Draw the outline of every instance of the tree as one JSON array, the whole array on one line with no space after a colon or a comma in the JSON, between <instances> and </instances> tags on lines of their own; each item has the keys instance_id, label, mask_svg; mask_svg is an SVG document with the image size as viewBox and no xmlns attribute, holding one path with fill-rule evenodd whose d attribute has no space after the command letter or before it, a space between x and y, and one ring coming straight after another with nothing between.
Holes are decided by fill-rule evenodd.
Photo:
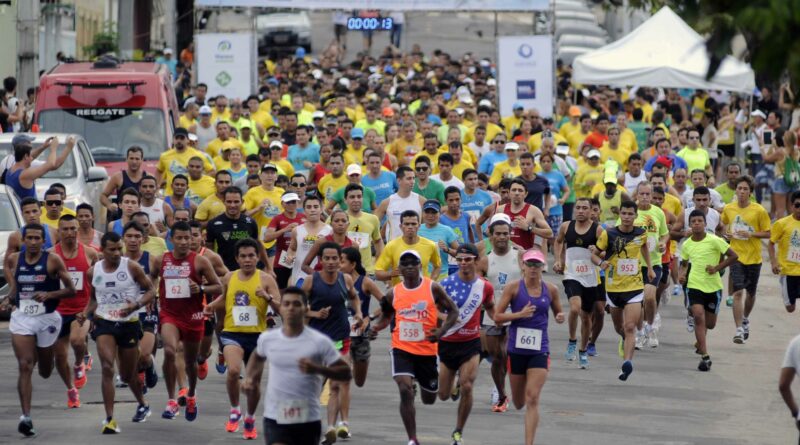
<instances>
[{"instance_id":1,"label":"tree","mask_svg":"<svg viewBox=\"0 0 800 445\"><path fill-rule=\"evenodd\" d=\"M83 50L87 54L94 57L99 57L105 54L111 53L116 54L118 51L119 36L115 29L115 24L110 21L104 23L103 29L93 36L92 44L84 46Z\"/></svg>"},{"instance_id":2,"label":"tree","mask_svg":"<svg viewBox=\"0 0 800 445\"><path fill-rule=\"evenodd\" d=\"M731 54L732 39L740 33L748 45L744 58L752 67L759 77L769 81L782 83L787 79L782 79L785 74L796 85L800 84L800 41L796 37L800 32L800 0L630 0L630 6L636 8L640 7L654 12L664 6L669 6L691 26L701 34L707 37L706 48L711 61L707 75L709 79L715 74L725 56ZM616 0L603 0L608 7L615 7Z\"/></svg>"}]
</instances>

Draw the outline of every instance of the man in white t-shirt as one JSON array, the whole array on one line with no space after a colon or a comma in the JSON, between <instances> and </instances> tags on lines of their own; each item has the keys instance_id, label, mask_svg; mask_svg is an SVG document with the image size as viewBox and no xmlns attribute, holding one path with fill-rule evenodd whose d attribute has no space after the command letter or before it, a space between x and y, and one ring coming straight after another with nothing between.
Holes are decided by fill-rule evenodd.
<instances>
[{"instance_id":1,"label":"man in white t-shirt","mask_svg":"<svg viewBox=\"0 0 800 445\"><path fill-rule=\"evenodd\" d=\"M791 386L795 376L800 370L800 334L791 340L785 353L784 359L779 379L779 391L784 401L788 407L798 429L800 429L800 413L798 410L798 406L793 396Z\"/></svg>"},{"instance_id":2,"label":"man in white t-shirt","mask_svg":"<svg viewBox=\"0 0 800 445\"><path fill-rule=\"evenodd\" d=\"M269 359L268 381L264 409L264 433L271 443L290 445L320 444L321 426L321 413L319 395L325 378L338 381L349 381L352 377L351 370L329 338L315 329L303 325L309 308L306 292L296 287L289 287L283 293L280 304L280 314L283 320L283 327L262 333L259 337L256 348L248 364L244 388L247 395L247 419L252 419L260 399L260 385L265 363Z\"/></svg>"}]
</instances>

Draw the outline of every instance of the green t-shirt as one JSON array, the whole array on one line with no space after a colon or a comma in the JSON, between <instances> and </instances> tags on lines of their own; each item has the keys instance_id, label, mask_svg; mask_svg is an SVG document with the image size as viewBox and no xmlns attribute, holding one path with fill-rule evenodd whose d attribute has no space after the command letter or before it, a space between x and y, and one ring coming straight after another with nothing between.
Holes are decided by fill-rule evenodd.
<instances>
[{"instance_id":1,"label":"green t-shirt","mask_svg":"<svg viewBox=\"0 0 800 445\"><path fill-rule=\"evenodd\" d=\"M686 162L689 175L691 175L691 172L698 169L701 170L705 170L706 166L710 165L710 158L707 150L701 147L693 149L686 147L679 151L676 155L681 158Z\"/></svg>"},{"instance_id":2,"label":"green t-shirt","mask_svg":"<svg viewBox=\"0 0 800 445\"><path fill-rule=\"evenodd\" d=\"M412 191L426 198L426 200L435 199L439 201L441 205L446 205L444 194L445 189L444 184L439 181L434 179L430 179L428 185L424 190L419 188L418 180L416 180Z\"/></svg>"},{"instance_id":3,"label":"green t-shirt","mask_svg":"<svg viewBox=\"0 0 800 445\"><path fill-rule=\"evenodd\" d=\"M710 265L715 266L719 264L720 256L727 252L729 245L725 240L713 234L707 234L702 241L695 241L690 237L684 243L681 250L681 259L691 261L691 268L687 280L687 287L691 289L696 289L705 293L715 293L723 288L722 280L719 273L709 275L706 271L706 266Z\"/></svg>"},{"instance_id":4,"label":"green t-shirt","mask_svg":"<svg viewBox=\"0 0 800 445\"><path fill-rule=\"evenodd\" d=\"M634 226L643 227L646 231L647 246L650 254L651 265L655 267L661 264L662 253L658 248L659 239L669 233L667 227L665 215L661 209L651 204L650 208L646 210L639 209L636 218L634 222ZM646 263L644 258L640 256L640 262L642 267L646 267ZM618 218L616 223L618 226L621 222Z\"/></svg>"},{"instance_id":5,"label":"green t-shirt","mask_svg":"<svg viewBox=\"0 0 800 445\"><path fill-rule=\"evenodd\" d=\"M373 209L372 205L376 202L376 195L372 189L364 187L363 190L362 211L372 213ZM346 210L348 209L346 202L345 203L344 191L346 187L343 187L336 190L329 198L331 201L336 202L341 209Z\"/></svg>"}]
</instances>

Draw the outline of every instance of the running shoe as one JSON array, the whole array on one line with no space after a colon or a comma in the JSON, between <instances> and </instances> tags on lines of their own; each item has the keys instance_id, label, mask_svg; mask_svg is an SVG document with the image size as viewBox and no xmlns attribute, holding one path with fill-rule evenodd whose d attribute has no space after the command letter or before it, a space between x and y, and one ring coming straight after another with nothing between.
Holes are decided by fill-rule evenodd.
<instances>
[{"instance_id":1,"label":"running shoe","mask_svg":"<svg viewBox=\"0 0 800 445\"><path fill-rule=\"evenodd\" d=\"M121 432L120 428L117 424L116 420L113 419L109 420L103 420L102 434L117 434Z\"/></svg>"},{"instance_id":2,"label":"running shoe","mask_svg":"<svg viewBox=\"0 0 800 445\"><path fill-rule=\"evenodd\" d=\"M460 431L456 430L452 433L451 437L452 439L452 445L462 445L463 443L462 438L462 434Z\"/></svg>"},{"instance_id":3,"label":"running shoe","mask_svg":"<svg viewBox=\"0 0 800 445\"><path fill-rule=\"evenodd\" d=\"M231 409L228 421L226 425L226 431L230 433L234 433L238 431L239 427L240 420L242 416L240 410Z\"/></svg>"},{"instance_id":4,"label":"running shoe","mask_svg":"<svg viewBox=\"0 0 800 445\"><path fill-rule=\"evenodd\" d=\"M247 440L253 440L257 438L257 434L255 422L255 418L251 416L245 417L244 422L244 427L243 438Z\"/></svg>"},{"instance_id":5,"label":"running shoe","mask_svg":"<svg viewBox=\"0 0 800 445\"><path fill-rule=\"evenodd\" d=\"M738 328L737 327L735 336L733 338L733 342L736 344L744 344L745 342L744 336L744 332L742 328Z\"/></svg>"},{"instance_id":6,"label":"running shoe","mask_svg":"<svg viewBox=\"0 0 800 445\"><path fill-rule=\"evenodd\" d=\"M74 382L75 388L80 389L84 387L87 382L87 378L85 370L85 365L82 364L73 368L74 374Z\"/></svg>"},{"instance_id":7,"label":"running shoe","mask_svg":"<svg viewBox=\"0 0 800 445\"><path fill-rule=\"evenodd\" d=\"M624 358L624 353L625 355L624 348L624 338L620 338L618 345L618 354L620 358Z\"/></svg>"},{"instance_id":8,"label":"running shoe","mask_svg":"<svg viewBox=\"0 0 800 445\"><path fill-rule=\"evenodd\" d=\"M633 371L633 366L631 361L629 360L625 360L627 361L624 361L621 368L621 372L618 379L625 382Z\"/></svg>"},{"instance_id":9,"label":"running shoe","mask_svg":"<svg viewBox=\"0 0 800 445\"><path fill-rule=\"evenodd\" d=\"M727 307L732 307L734 302L734 297L729 295L726 300L726 303Z\"/></svg>"},{"instance_id":10,"label":"running shoe","mask_svg":"<svg viewBox=\"0 0 800 445\"><path fill-rule=\"evenodd\" d=\"M710 370L712 363L711 359L710 361L710 356L706 355L704 355L701 359L700 363L698 365L698 370L704 372L706 372Z\"/></svg>"},{"instance_id":11,"label":"running shoe","mask_svg":"<svg viewBox=\"0 0 800 445\"><path fill-rule=\"evenodd\" d=\"M593 343L588 343L587 348L587 353L588 355L593 357L598 355L595 344Z\"/></svg>"},{"instance_id":12,"label":"running shoe","mask_svg":"<svg viewBox=\"0 0 800 445\"><path fill-rule=\"evenodd\" d=\"M179 389L177 402L179 406L184 407L185 407L187 403L187 398L188 390L187 386Z\"/></svg>"},{"instance_id":13,"label":"running shoe","mask_svg":"<svg viewBox=\"0 0 800 445\"><path fill-rule=\"evenodd\" d=\"M671 297L672 297L672 293L668 289L664 289L664 290L661 294L660 301L659 305L664 306L668 305Z\"/></svg>"},{"instance_id":14,"label":"running shoe","mask_svg":"<svg viewBox=\"0 0 800 445\"><path fill-rule=\"evenodd\" d=\"M408 445L419 445L419 442L417 440L413 439L411 440L409 440Z\"/></svg>"},{"instance_id":15,"label":"running shoe","mask_svg":"<svg viewBox=\"0 0 800 445\"><path fill-rule=\"evenodd\" d=\"M20 417L20 421L18 425L18 432L23 435L27 437L32 437L36 435L32 422L31 418L24 415Z\"/></svg>"},{"instance_id":16,"label":"running shoe","mask_svg":"<svg viewBox=\"0 0 800 445\"><path fill-rule=\"evenodd\" d=\"M750 333L749 326L749 319L747 318L743 318L742 322L743 336L744 340L748 340L749 338L749 331Z\"/></svg>"},{"instance_id":17,"label":"running shoe","mask_svg":"<svg viewBox=\"0 0 800 445\"><path fill-rule=\"evenodd\" d=\"M120 375L116 375L116 385L115 383L116 388L127 388L128 386L128 384L122 381Z\"/></svg>"},{"instance_id":18,"label":"running shoe","mask_svg":"<svg viewBox=\"0 0 800 445\"><path fill-rule=\"evenodd\" d=\"M637 331L635 335L635 348L636 350L640 350L644 347L646 346L646 337L642 331Z\"/></svg>"},{"instance_id":19,"label":"running shoe","mask_svg":"<svg viewBox=\"0 0 800 445\"><path fill-rule=\"evenodd\" d=\"M217 355L217 360L215 364L216 371L220 374L224 374L226 372L227 368L224 356L221 350L220 350Z\"/></svg>"},{"instance_id":20,"label":"running shoe","mask_svg":"<svg viewBox=\"0 0 800 445\"><path fill-rule=\"evenodd\" d=\"M180 413L179 404L174 400L169 400L163 413L162 414L162 418L171 420L177 417Z\"/></svg>"},{"instance_id":21,"label":"running shoe","mask_svg":"<svg viewBox=\"0 0 800 445\"><path fill-rule=\"evenodd\" d=\"M151 389L157 385L159 378L155 368L154 364L152 364L147 368L145 370L145 383L146 387Z\"/></svg>"},{"instance_id":22,"label":"running shoe","mask_svg":"<svg viewBox=\"0 0 800 445\"><path fill-rule=\"evenodd\" d=\"M657 334L655 330L651 330L650 334L647 337L647 342L651 348L657 348L659 345L659 341L657 337Z\"/></svg>"},{"instance_id":23,"label":"running shoe","mask_svg":"<svg viewBox=\"0 0 800 445\"><path fill-rule=\"evenodd\" d=\"M577 353L577 345L576 341L569 340L568 342L567 349L565 356L566 360L570 361L574 361L576 359Z\"/></svg>"},{"instance_id":24,"label":"running shoe","mask_svg":"<svg viewBox=\"0 0 800 445\"><path fill-rule=\"evenodd\" d=\"M461 390L460 384L457 383L453 388L451 391L451 396L450 396L452 401L458 401L460 397L460 388Z\"/></svg>"},{"instance_id":25,"label":"running shoe","mask_svg":"<svg viewBox=\"0 0 800 445\"><path fill-rule=\"evenodd\" d=\"M661 325L661 318L660 313L656 313L652 327L654 331L658 331L660 329Z\"/></svg>"},{"instance_id":26,"label":"running shoe","mask_svg":"<svg viewBox=\"0 0 800 445\"><path fill-rule=\"evenodd\" d=\"M196 396L192 397L187 396L186 398L185 417L187 421L193 421L197 418L198 410L197 404L197 400Z\"/></svg>"},{"instance_id":27,"label":"running shoe","mask_svg":"<svg viewBox=\"0 0 800 445\"><path fill-rule=\"evenodd\" d=\"M687 332L692 333L694 332L695 327L695 323L694 318L691 314L687 314L686 321L686 325Z\"/></svg>"},{"instance_id":28,"label":"running shoe","mask_svg":"<svg viewBox=\"0 0 800 445\"><path fill-rule=\"evenodd\" d=\"M579 353L579 360L580 368L583 369L588 369L589 365L588 355L586 351Z\"/></svg>"},{"instance_id":29,"label":"running shoe","mask_svg":"<svg viewBox=\"0 0 800 445\"><path fill-rule=\"evenodd\" d=\"M499 413L503 413L507 411L508 407L508 403L509 401L507 396L500 398L497 403L495 403L492 407L492 412Z\"/></svg>"},{"instance_id":30,"label":"running shoe","mask_svg":"<svg viewBox=\"0 0 800 445\"><path fill-rule=\"evenodd\" d=\"M93 360L91 353L87 353L84 357L83 361L85 366L85 371L87 372L92 370Z\"/></svg>"},{"instance_id":31,"label":"running shoe","mask_svg":"<svg viewBox=\"0 0 800 445\"><path fill-rule=\"evenodd\" d=\"M321 441L322 445L330 445L336 442L337 438L337 431L333 426L329 426L327 430L324 435L324 439Z\"/></svg>"},{"instance_id":32,"label":"running shoe","mask_svg":"<svg viewBox=\"0 0 800 445\"><path fill-rule=\"evenodd\" d=\"M682 290L682 286L677 284L673 286L673 287L672 295L675 296L681 295L680 294Z\"/></svg>"},{"instance_id":33,"label":"running shoe","mask_svg":"<svg viewBox=\"0 0 800 445\"><path fill-rule=\"evenodd\" d=\"M144 423L149 416L151 415L151 411L148 405L138 405L136 412L132 419L132 422L139 423Z\"/></svg>"},{"instance_id":34,"label":"running shoe","mask_svg":"<svg viewBox=\"0 0 800 445\"><path fill-rule=\"evenodd\" d=\"M337 425L336 432L338 438L344 440L349 440L352 436L351 432L350 434L349 426L347 422L340 421Z\"/></svg>"},{"instance_id":35,"label":"running shoe","mask_svg":"<svg viewBox=\"0 0 800 445\"><path fill-rule=\"evenodd\" d=\"M81 405L78 389L74 388L67 391L68 401L68 408L79 408Z\"/></svg>"},{"instance_id":36,"label":"running shoe","mask_svg":"<svg viewBox=\"0 0 800 445\"><path fill-rule=\"evenodd\" d=\"M199 380L205 380L208 374L208 369L209 369L208 365L207 360L205 360L200 363L198 363L197 371L198 375Z\"/></svg>"}]
</instances>

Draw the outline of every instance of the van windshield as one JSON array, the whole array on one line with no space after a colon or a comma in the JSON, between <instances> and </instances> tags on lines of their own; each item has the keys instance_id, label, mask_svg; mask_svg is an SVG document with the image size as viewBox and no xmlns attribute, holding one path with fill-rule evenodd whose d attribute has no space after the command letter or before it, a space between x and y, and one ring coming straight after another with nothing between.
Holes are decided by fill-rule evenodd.
<instances>
[{"instance_id":1,"label":"van windshield","mask_svg":"<svg viewBox=\"0 0 800 445\"><path fill-rule=\"evenodd\" d=\"M143 148L145 160L156 160L167 146L164 117L161 109L92 108L83 108L79 109L42 110L38 119L41 132L45 132L82 134L87 141L96 162L113 162L124 161L128 147L137 145Z\"/></svg>"}]
</instances>

